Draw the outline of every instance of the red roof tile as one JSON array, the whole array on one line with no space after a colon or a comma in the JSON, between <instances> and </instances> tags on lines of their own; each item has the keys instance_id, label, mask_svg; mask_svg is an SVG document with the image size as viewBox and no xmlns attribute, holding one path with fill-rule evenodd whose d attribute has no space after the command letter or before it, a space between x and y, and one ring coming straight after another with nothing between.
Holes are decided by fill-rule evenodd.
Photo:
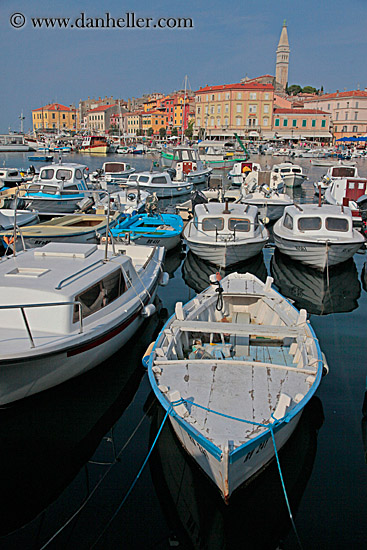
<instances>
[{"instance_id":1,"label":"red roof tile","mask_svg":"<svg viewBox=\"0 0 367 550\"><path fill-rule=\"evenodd\" d=\"M253 82L239 83L222 85L212 86L207 86L199 89L194 93L202 93L214 91L219 91L232 89L241 90L266 89L273 90L274 88L272 84L262 84L255 81Z\"/></svg>"},{"instance_id":2,"label":"red roof tile","mask_svg":"<svg viewBox=\"0 0 367 550\"><path fill-rule=\"evenodd\" d=\"M104 111L109 109L109 108L117 106L118 105L114 104L112 105L102 105L96 108L89 110L88 113L91 113Z\"/></svg>"},{"instance_id":3,"label":"red roof tile","mask_svg":"<svg viewBox=\"0 0 367 550\"><path fill-rule=\"evenodd\" d=\"M71 108L57 103L51 103L53 104L49 104L43 107L38 108L33 110L34 111L53 110L58 111L75 111L75 108Z\"/></svg>"},{"instance_id":4,"label":"red roof tile","mask_svg":"<svg viewBox=\"0 0 367 550\"><path fill-rule=\"evenodd\" d=\"M304 100L307 101L323 100L330 99L342 98L355 97L367 97L367 91L353 90L352 91L338 92L333 93L329 94L325 94L317 97L311 100Z\"/></svg>"}]
</instances>

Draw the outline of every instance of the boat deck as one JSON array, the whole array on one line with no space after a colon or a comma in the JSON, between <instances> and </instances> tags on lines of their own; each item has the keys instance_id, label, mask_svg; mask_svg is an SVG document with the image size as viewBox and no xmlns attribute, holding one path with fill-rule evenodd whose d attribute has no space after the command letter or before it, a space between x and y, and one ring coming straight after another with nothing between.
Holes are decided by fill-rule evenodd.
<instances>
[{"instance_id":1,"label":"boat deck","mask_svg":"<svg viewBox=\"0 0 367 550\"><path fill-rule=\"evenodd\" d=\"M290 354L290 347L271 343L254 343L250 341L248 347L246 342L239 344L235 358L225 358L221 360L199 359L175 361L155 361L163 368L158 384L167 386L170 392L178 391L181 397L209 409L234 417L259 423L268 424L274 411L277 418L281 418L286 412L282 395L302 398L310 388L306 378L317 371L309 368L299 369L293 361L294 356ZM229 443L234 448L243 444L246 440L257 436L264 428L241 422L211 413L188 403L186 406L191 417L190 422L203 436L222 448ZM243 351L248 351L248 355L243 355ZM207 344L206 349L210 349Z\"/></svg>"}]
</instances>

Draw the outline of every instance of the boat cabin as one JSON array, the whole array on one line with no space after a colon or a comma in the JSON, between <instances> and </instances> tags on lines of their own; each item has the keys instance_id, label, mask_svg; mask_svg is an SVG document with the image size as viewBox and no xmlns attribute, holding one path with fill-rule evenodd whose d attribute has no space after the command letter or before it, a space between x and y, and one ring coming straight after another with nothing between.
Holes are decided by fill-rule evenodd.
<instances>
[{"instance_id":1,"label":"boat cabin","mask_svg":"<svg viewBox=\"0 0 367 550\"><path fill-rule=\"evenodd\" d=\"M159 186L164 185L172 185L172 181L169 174L166 172L143 172L131 174L128 178L127 183L128 185L132 183L136 185L137 184L142 184L145 186L155 185Z\"/></svg>"},{"instance_id":2,"label":"boat cabin","mask_svg":"<svg viewBox=\"0 0 367 550\"><path fill-rule=\"evenodd\" d=\"M303 174L302 169L299 165L295 165L292 163L280 163L282 164L275 165L273 166L273 170L275 173L279 173L282 177L288 175L296 174L297 175L301 175Z\"/></svg>"},{"instance_id":3,"label":"boat cabin","mask_svg":"<svg viewBox=\"0 0 367 550\"><path fill-rule=\"evenodd\" d=\"M286 206L282 219L282 226L294 235L295 238L303 237L335 240L339 237L344 239L353 237L353 222L351 208L325 204L321 206L314 204L303 204L295 206Z\"/></svg>"},{"instance_id":4,"label":"boat cabin","mask_svg":"<svg viewBox=\"0 0 367 550\"><path fill-rule=\"evenodd\" d=\"M331 166L328 170L326 176L330 178L330 179L339 178L354 178L358 177L358 173L357 168L356 166L337 165L335 166Z\"/></svg>"},{"instance_id":5,"label":"boat cabin","mask_svg":"<svg viewBox=\"0 0 367 550\"><path fill-rule=\"evenodd\" d=\"M4 168L0 168L0 188L5 187L9 188L14 187L23 182L23 177L17 168L8 168L2 167Z\"/></svg>"},{"instance_id":6,"label":"boat cabin","mask_svg":"<svg viewBox=\"0 0 367 550\"><path fill-rule=\"evenodd\" d=\"M43 193L51 195L66 194L69 192L81 191L88 191L86 180L88 176L87 177L86 171L88 170L87 166L74 163L68 163L66 164L52 164L41 168L37 179L27 186L27 193Z\"/></svg>"},{"instance_id":7,"label":"boat cabin","mask_svg":"<svg viewBox=\"0 0 367 550\"><path fill-rule=\"evenodd\" d=\"M352 214L356 221L361 218L361 214L359 210L357 201L361 197L367 194L367 179L363 178L342 178L336 179L332 182L330 189L327 190L327 194L330 190L328 197L330 196L332 201L339 205L350 206Z\"/></svg>"},{"instance_id":8,"label":"boat cabin","mask_svg":"<svg viewBox=\"0 0 367 550\"><path fill-rule=\"evenodd\" d=\"M228 234L241 235L248 237L254 236L259 226L258 213L257 207L251 205L220 203L212 202L208 204L197 204L194 211L193 225L199 233L203 233L214 236L228 236Z\"/></svg>"},{"instance_id":9,"label":"boat cabin","mask_svg":"<svg viewBox=\"0 0 367 550\"><path fill-rule=\"evenodd\" d=\"M117 301L132 285L138 285L136 272L130 257L125 255L115 256L116 260L106 262L104 246L93 244L67 243L57 243L51 242L40 248L26 250L17 254L15 263L11 257L0 264L2 280L1 287L2 294L6 298L3 305L20 304L34 304L51 303L50 307L35 307L26 309L27 318L33 332L40 331L46 334L52 332L64 335L80 330L80 311L83 320L87 319L91 322L101 322L107 314L102 309L116 301L116 307L122 307ZM10 310L5 309L0 312L0 323L17 331L23 326L20 309L15 308ZM57 305L58 301L66 305ZM110 253L108 259L113 259Z\"/></svg>"}]
</instances>

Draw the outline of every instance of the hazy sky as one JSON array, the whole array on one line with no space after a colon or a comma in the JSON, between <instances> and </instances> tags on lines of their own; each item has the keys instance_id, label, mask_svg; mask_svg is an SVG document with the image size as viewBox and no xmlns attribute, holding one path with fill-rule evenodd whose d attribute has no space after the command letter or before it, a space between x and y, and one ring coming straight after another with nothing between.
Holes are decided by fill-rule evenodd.
<instances>
[{"instance_id":1,"label":"hazy sky","mask_svg":"<svg viewBox=\"0 0 367 550\"><path fill-rule=\"evenodd\" d=\"M264 74L275 74L275 54L284 18L287 23L291 51L290 55L289 84L311 85L329 92L367 87L367 0L214 0L160 0L152 1L84 0L0 0L0 50L1 68L0 103L0 132L20 129L19 115L22 110L25 116L25 130L31 128L31 110L54 101L69 105L87 97L112 96L125 99L156 91L167 93L182 88L187 74L192 91L202 86L237 82L247 74L250 78ZM190 29L126 28L75 28L81 24L81 12L86 23L92 17L104 18L107 12L116 20L134 12L136 17L155 19L149 24L155 24L159 18L192 18L194 27ZM34 28L31 19L42 17L69 18L73 28ZM21 26L23 14L26 22L20 29L10 25L10 19L13 14L12 24Z\"/></svg>"}]
</instances>

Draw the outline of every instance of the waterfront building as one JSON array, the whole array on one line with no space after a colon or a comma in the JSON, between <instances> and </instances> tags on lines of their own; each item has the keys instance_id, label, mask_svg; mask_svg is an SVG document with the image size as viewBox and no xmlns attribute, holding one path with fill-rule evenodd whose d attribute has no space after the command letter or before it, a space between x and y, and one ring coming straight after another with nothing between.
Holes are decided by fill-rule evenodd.
<instances>
[{"instance_id":1,"label":"waterfront building","mask_svg":"<svg viewBox=\"0 0 367 550\"><path fill-rule=\"evenodd\" d=\"M123 114L124 122L123 128L125 133L130 137L134 137L140 135L142 130L142 114L145 112L142 110L138 111L128 112Z\"/></svg>"},{"instance_id":2,"label":"waterfront building","mask_svg":"<svg viewBox=\"0 0 367 550\"><path fill-rule=\"evenodd\" d=\"M89 132L93 132L101 134L107 133L110 128L111 120L111 115L119 113L119 106L116 104L112 105L102 105L96 108L92 109L87 112L86 119L86 128Z\"/></svg>"},{"instance_id":3,"label":"waterfront building","mask_svg":"<svg viewBox=\"0 0 367 550\"><path fill-rule=\"evenodd\" d=\"M206 86L195 91L195 114L194 135L209 138L225 140L236 133L243 138L269 138L273 137L272 124L272 118L274 98L274 86L269 83L263 84L254 80L245 82L215 86Z\"/></svg>"},{"instance_id":4,"label":"waterfront building","mask_svg":"<svg viewBox=\"0 0 367 550\"><path fill-rule=\"evenodd\" d=\"M339 92L339 89L334 93L320 95L315 98L308 100L304 103L307 108L311 108L322 109L330 114L333 127L333 135L335 140L344 137L350 137L352 136L359 137L367 135L367 89L363 90L356 90Z\"/></svg>"},{"instance_id":5,"label":"waterfront building","mask_svg":"<svg viewBox=\"0 0 367 550\"><path fill-rule=\"evenodd\" d=\"M331 118L330 113L316 109L310 109L302 108L298 109L290 108L282 108L274 107L274 116L273 133L275 138L279 139L296 141L301 140L324 142L328 142L332 139L332 135L330 131L331 123Z\"/></svg>"},{"instance_id":6,"label":"waterfront building","mask_svg":"<svg viewBox=\"0 0 367 550\"><path fill-rule=\"evenodd\" d=\"M167 129L167 118L165 113L157 109L149 111L143 112L141 116L142 118L142 130L144 135L149 135L150 128L152 128L154 136L159 136L160 127L161 128Z\"/></svg>"},{"instance_id":7,"label":"waterfront building","mask_svg":"<svg viewBox=\"0 0 367 550\"><path fill-rule=\"evenodd\" d=\"M42 107L32 110L32 117L33 131L50 131L59 132L63 130L75 131L79 129L79 123L78 114L76 108L72 106L67 107L67 106L57 103L52 103Z\"/></svg>"}]
</instances>

